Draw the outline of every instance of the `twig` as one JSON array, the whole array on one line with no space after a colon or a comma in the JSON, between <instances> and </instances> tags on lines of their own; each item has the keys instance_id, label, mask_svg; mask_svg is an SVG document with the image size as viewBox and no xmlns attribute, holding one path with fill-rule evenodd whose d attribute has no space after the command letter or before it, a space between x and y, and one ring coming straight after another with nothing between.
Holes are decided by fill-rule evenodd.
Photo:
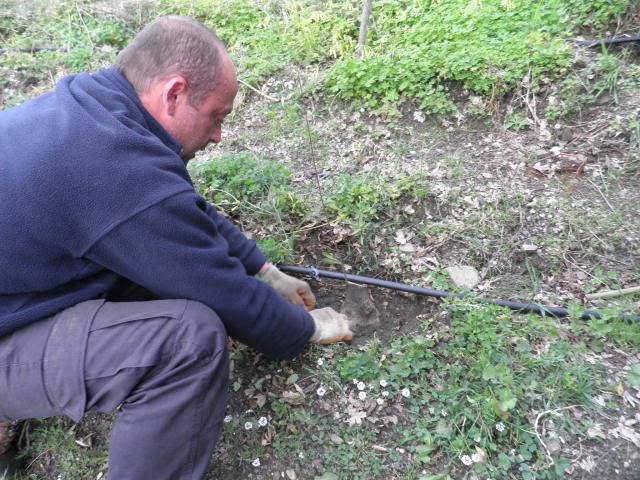
<instances>
[{"instance_id":1,"label":"twig","mask_svg":"<svg viewBox=\"0 0 640 480\"><path fill-rule=\"evenodd\" d=\"M279 99L264 93L254 87L241 79L238 79L238 82L247 87L253 91L266 98L274 102L280 102L285 99Z\"/></svg>"},{"instance_id":2,"label":"twig","mask_svg":"<svg viewBox=\"0 0 640 480\"><path fill-rule=\"evenodd\" d=\"M25 469L25 471L27 471L33 466L36 461L44 455L50 452L51 448L47 448L36 456L27 466Z\"/></svg>"},{"instance_id":3,"label":"twig","mask_svg":"<svg viewBox=\"0 0 640 480\"><path fill-rule=\"evenodd\" d=\"M635 286L617 290L612 290L594 293L585 295L585 298L590 300L603 299L617 297L636 293L640 293L640 286Z\"/></svg>"},{"instance_id":4,"label":"twig","mask_svg":"<svg viewBox=\"0 0 640 480\"><path fill-rule=\"evenodd\" d=\"M296 233L296 234L321 228L325 226L329 225L329 221L321 224L312 224L293 231L292 233Z\"/></svg>"},{"instance_id":5,"label":"twig","mask_svg":"<svg viewBox=\"0 0 640 480\"><path fill-rule=\"evenodd\" d=\"M534 425L534 431L538 440L544 449L547 456L551 465L554 465L554 461L549 450L547 446L542 439L542 438L538 431L538 424L540 419L545 415L550 414L557 415L560 411L573 408L580 407L580 405L571 405L569 406L563 407L556 409L544 411L537 415Z\"/></svg>"},{"instance_id":6,"label":"twig","mask_svg":"<svg viewBox=\"0 0 640 480\"><path fill-rule=\"evenodd\" d=\"M314 175L316 182L319 194L321 205L324 209L325 206L324 197L324 192L320 180L315 148L314 147L314 142L312 138L310 123L309 122L307 110L305 108L304 113L305 128L309 143L309 151L313 166L314 171Z\"/></svg>"},{"instance_id":7,"label":"twig","mask_svg":"<svg viewBox=\"0 0 640 480\"><path fill-rule=\"evenodd\" d=\"M81 11L77 3L76 2L75 6L79 17L86 32L88 41L91 45L92 50L95 50L95 45L91 37L91 34L85 22Z\"/></svg>"},{"instance_id":8,"label":"twig","mask_svg":"<svg viewBox=\"0 0 640 480\"><path fill-rule=\"evenodd\" d=\"M599 193L607 205L614 214L615 210L612 206L599 187L594 182L587 178L587 180Z\"/></svg>"}]
</instances>

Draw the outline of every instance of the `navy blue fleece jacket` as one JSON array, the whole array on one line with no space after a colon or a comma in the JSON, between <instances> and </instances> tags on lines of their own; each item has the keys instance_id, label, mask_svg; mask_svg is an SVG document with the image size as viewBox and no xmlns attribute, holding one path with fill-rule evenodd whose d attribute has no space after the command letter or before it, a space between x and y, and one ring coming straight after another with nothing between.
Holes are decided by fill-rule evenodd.
<instances>
[{"instance_id":1,"label":"navy blue fleece jacket","mask_svg":"<svg viewBox=\"0 0 640 480\"><path fill-rule=\"evenodd\" d=\"M181 146L146 112L128 81L113 68L90 74L81 74L60 80L55 90L15 108L0 112L0 337L82 301L104 297L122 276L163 298L185 298L200 301L218 313L230 335L273 358L291 358L302 350L313 333L313 319L301 308L288 303L272 289L252 277L266 261L259 249L196 193L180 154Z\"/></svg>"}]
</instances>

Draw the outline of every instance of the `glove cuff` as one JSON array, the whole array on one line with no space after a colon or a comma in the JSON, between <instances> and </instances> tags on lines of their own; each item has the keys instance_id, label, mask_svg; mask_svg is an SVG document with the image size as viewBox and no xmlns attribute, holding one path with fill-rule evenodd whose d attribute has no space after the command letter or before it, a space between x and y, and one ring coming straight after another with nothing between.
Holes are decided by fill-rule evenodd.
<instances>
[{"instance_id":1,"label":"glove cuff","mask_svg":"<svg viewBox=\"0 0 640 480\"><path fill-rule=\"evenodd\" d=\"M269 284L273 277L279 270L272 263L268 263L266 268L263 267L263 270L255 275L257 279L266 283Z\"/></svg>"}]
</instances>

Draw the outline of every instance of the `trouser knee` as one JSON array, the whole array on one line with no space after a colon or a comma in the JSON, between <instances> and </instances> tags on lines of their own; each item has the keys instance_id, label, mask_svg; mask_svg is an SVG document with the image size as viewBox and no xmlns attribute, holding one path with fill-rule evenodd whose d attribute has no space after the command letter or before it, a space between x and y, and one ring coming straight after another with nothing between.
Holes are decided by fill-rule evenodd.
<instances>
[{"instance_id":1,"label":"trouser knee","mask_svg":"<svg viewBox=\"0 0 640 480\"><path fill-rule=\"evenodd\" d=\"M226 330L222 322L216 313L210 308L204 304L196 301L187 301L185 309L180 322L176 342L189 347L188 349L202 358L220 356L227 358L227 335Z\"/></svg>"},{"instance_id":2,"label":"trouser knee","mask_svg":"<svg viewBox=\"0 0 640 480\"><path fill-rule=\"evenodd\" d=\"M168 306L161 304L167 300L158 302L152 309L154 317L148 320L139 320L94 332L89 340L87 359L87 410L110 411L123 402L133 403L144 401L148 392L171 392L181 398L174 400L179 403L188 402L190 398L197 399L203 390L214 386L219 397L225 399L229 370L226 331L217 314L205 305L197 302L184 300ZM108 350L109 358L118 359L105 366L101 359ZM170 385L179 385L180 389L166 389ZM125 308L118 304L110 304L114 308ZM123 350L122 343L127 343L127 348ZM208 404L210 400L208 396L204 400ZM123 337L130 341L123 342Z\"/></svg>"}]
</instances>

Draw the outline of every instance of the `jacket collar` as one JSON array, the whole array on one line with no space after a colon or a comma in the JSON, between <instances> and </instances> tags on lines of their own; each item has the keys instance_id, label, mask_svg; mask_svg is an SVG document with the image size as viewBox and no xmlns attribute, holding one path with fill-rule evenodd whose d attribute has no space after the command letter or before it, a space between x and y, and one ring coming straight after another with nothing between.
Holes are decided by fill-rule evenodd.
<instances>
[{"instance_id":1,"label":"jacket collar","mask_svg":"<svg viewBox=\"0 0 640 480\"><path fill-rule=\"evenodd\" d=\"M96 74L101 74L109 80L124 94L133 102L143 115L148 128L155 135L170 149L179 155L182 153L182 145L172 137L155 119L146 109L143 105L133 87L125 77L114 67L99 70Z\"/></svg>"}]
</instances>

